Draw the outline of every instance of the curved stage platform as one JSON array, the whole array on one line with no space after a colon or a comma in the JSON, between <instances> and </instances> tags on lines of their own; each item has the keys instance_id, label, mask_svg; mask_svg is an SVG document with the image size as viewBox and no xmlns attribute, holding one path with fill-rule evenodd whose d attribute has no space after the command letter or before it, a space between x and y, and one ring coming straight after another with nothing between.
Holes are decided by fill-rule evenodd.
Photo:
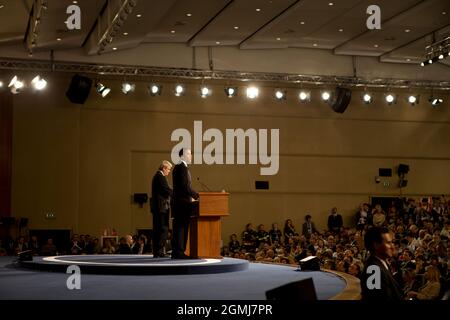
<instances>
[{"instance_id":1,"label":"curved stage platform","mask_svg":"<svg viewBox=\"0 0 450 320\"><path fill-rule=\"evenodd\" d=\"M231 272L247 270L249 265L248 261L228 258L220 259L193 259L173 260L169 258L154 258L150 255L80 255L78 256L63 256L41 257L33 257L33 261L23 261L19 262L21 266L44 271L65 272L70 265L75 265L79 266L82 273L91 274L110 274L133 275L169 275L192 274L209 274Z\"/></svg>"},{"instance_id":2,"label":"curved stage platform","mask_svg":"<svg viewBox=\"0 0 450 320\"><path fill-rule=\"evenodd\" d=\"M133 256L134 264L145 264L152 259L152 266L142 266L145 273L158 270L148 268L176 268L180 270L200 271L204 268L216 268L215 273L205 273L163 274L139 275L135 273L131 274L90 274L83 265L78 263L80 258L92 265L127 263L127 256L121 256L121 263L113 256L60 256L52 261L47 261L42 257L32 257L35 263L33 268L39 266L41 269L30 269L31 265L22 263L22 267L16 261L18 257L0 257L0 299L15 300L43 300L149 300L266 300L265 292L286 284L312 277L318 300L336 299L340 300L357 299L359 292L359 281L350 279L339 273L323 271L310 271L296 272L297 266L259 263L249 263L244 260L228 258L219 263L196 260L172 260L163 258L155 259L150 256ZM81 268L81 290L68 290L66 283L71 274L65 273L69 264L78 264ZM230 272L217 272L230 263L241 270ZM45 272L44 269L49 267L58 269L64 272ZM352 289L351 281L358 281L354 284ZM139 270L140 266L136 266L135 272ZM111 271L120 266L115 266ZM99 270L94 268L89 271Z\"/></svg>"}]
</instances>

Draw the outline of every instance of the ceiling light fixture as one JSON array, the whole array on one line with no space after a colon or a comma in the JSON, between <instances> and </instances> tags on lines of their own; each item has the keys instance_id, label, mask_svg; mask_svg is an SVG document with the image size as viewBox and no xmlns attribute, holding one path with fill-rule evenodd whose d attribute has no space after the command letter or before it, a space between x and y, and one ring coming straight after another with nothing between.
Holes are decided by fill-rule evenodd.
<instances>
[{"instance_id":1,"label":"ceiling light fixture","mask_svg":"<svg viewBox=\"0 0 450 320\"><path fill-rule=\"evenodd\" d=\"M31 81L31 83L36 90L40 91L46 88L47 84L47 82L46 80L42 78L38 75Z\"/></svg>"},{"instance_id":2,"label":"ceiling light fixture","mask_svg":"<svg viewBox=\"0 0 450 320\"><path fill-rule=\"evenodd\" d=\"M299 98L300 102L305 103L310 101L310 99L311 95L309 91L307 91L301 90L299 94Z\"/></svg>"},{"instance_id":3,"label":"ceiling light fixture","mask_svg":"<svg viewBox=\"0 0 450 320\"><path fill-rule=\"evenodd\" d=\"M237 87L226 87L224 91L225 91L226 96L229 98L235 97L237 94Z\"/></svg>"},{"instance_id":4,"label":"ceiling light fixture","mask_svg":"<svg viewBox=\"0 0 450 320\"><path fill-rule=\"evenodd\" d=\"M391 105L395 103L396 103L396 95L390 93L385 96L385 101L389 104L387 105Z\"/></svg>"},{"instance_id":5,"label":"ceiling light fixture","mask_svg":"<svg viewBox=\"0 0 450 320\"><path fill-rule=\"evenodd\" d=\"M442 103L443 103L443 99L438 97L431 96L429 99L429 103L430 102L432 106L436 106Z\"/></svg>"},{"instance_id":6,"label":"ceiling light fixture","mask_svg":"<svg viewBox=\"0 0 450 320\"><path fill-rule=\"evenodd\" d=\"M105 86L105 85L101 83L97 83L96 86L96 90L98 94L100 94L104 99L111 91L111 89L110 88Z\"/></svg>"},{"instance_id":7,"label":"ceiling light fixture","mask_svg":"<svg viewBox=\"0 0 450 320\"><path fill-rule=\"evenodd\" d=\"M286 98L286 90L276 89L274 95L276 100L281 101L281 100L285 100Z\"/></svg>"},{"instance_id":8,"label":"ceiling light fixture","mask_svg":"<svg viewBox=\"0 0 450 320\"><path fill-rule=\"evenodd\" d=\"M200 88L200 92L201 98L206 98L212 94L212 90L206 86L204 86Z\"/></svg>"},{"instance_id":9,"label":"ceiling light fixture","mask_svg":"<svg viewBox=\"0 0 450 320\"><path fill-rule=\"evenodd\" d=\"M419 102L419 96L417 95L409 95L407 99L408 103L412 105L412 106L418 104Z\"/></svg>"},{"instance_id":10,"label":"ceiling light fixture","mask_svg":"<svg viewBox=\"0 0 450 320\"><path fill-rule=\"evenodd\" d=\"M175 87L175 96L179 97L180 96L184 95L185 93L185 89L184 85L178 84Z\"/></svg>"},{"instance_id":11,"label":"ceiling light fixture","mask_svg":"<svg viewBox=\"0 0 450 320\"><path fill-rule=\"evenodd\" d=\"M321 97L323 101L328 101L330 99L331 95L329 91L324 91L323 93L322 91Z\"/></svg>"},{"instance_id":12,"label":"ceiling light fixture","mask_svg":"<svg viewBox=\"0 0 450 320\"><path fill-rule=\"evenodd\" d=\"M371 94L369 93L364 93L362 97L362 99L365 104L369 104L373 102L373 98Z\"/></svg>"},{"instance_id":13,"label":"ceiling light fixture","mask_svg":"<svg viewBox=\"0 0 450 320\"><path fill-rule=\"evenodd\" d=\"M247 87L246 92L247 98L252 99L254 99L258 97L259 95L259 89L257 87L251 86L252 87Z\"/></svg>"},{"instance_id":14,"label":"ceiling light fixture","mask_svg":"<svg viewBox=\"0 0 450 320\"><path fill-rule=\"evenodd\" d=\"M162 91L162 86L157 84L153 84L155 83L151 84L150 84L148 88L149 89L149 93L152 97L153 96L161 95Z\"/></svg>"},{"instance_id":15,"label":"ceiling light fixture","mask_svg":"<svg viewBox=\"0 0 450 320\"><path fill-rule=\"evenodd\" d=\"M130 83L126 82L122 84L122 92L125 94L131 93L135 91L135 84Z\"/></svg>"}]
</instances>

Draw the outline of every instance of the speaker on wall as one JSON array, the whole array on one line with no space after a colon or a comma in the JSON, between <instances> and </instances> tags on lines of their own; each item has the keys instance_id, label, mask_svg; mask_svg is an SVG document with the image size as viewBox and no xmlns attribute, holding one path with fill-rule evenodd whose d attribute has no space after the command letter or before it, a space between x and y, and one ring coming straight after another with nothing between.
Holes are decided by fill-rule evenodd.
<instances>
[{"instance_id":1,"label":"speaker on wall","mask_svg":"<svg viewBox=\"0 0 450 320\"><path fill-rule=\"evenodd\" d=\"M330 100L330 104L333 110L338 113L344 113L351 100L351 90L347 89L348 88L337 87L335 91L335 93Z\"/></svg>"},{"instance_id":2,"label":"speaker on wall","mask_svg":"<svg viewBox=\"0 0 450 320\"><path fill-rule=\"evenodd\" d=\"M68 89L66 93L67 98L73 103L80 104L84 104L88 97L90 92L93 81L89 78L77 74L73 76Z\"/></svg>"}]
</instances>

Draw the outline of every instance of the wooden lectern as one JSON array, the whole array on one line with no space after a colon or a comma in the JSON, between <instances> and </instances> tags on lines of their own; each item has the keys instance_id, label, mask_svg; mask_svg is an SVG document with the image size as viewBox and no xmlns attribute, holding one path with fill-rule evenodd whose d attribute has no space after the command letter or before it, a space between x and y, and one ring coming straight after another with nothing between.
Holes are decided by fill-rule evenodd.
<instances>
[{"instance_id":1,"label":"wooden lectern","mask_svg":"<svg viewBox=\"0 0 450 320\"><path fill-rule=\"evenodd\" d=\"M220 253L221 237L221 217L229 215L229 207L228 205L229 193L223 192L199 192L199 198L198 215L192 218L190 225L189 235L186 254L191 256L193 258L222 258Z\"/></svg>"}]
</instances>

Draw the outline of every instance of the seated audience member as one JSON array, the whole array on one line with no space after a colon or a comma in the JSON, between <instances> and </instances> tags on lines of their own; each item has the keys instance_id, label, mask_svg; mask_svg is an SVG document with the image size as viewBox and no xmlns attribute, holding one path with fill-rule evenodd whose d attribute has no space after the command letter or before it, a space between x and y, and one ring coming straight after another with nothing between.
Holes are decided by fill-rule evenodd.
<instances>
[{"instance_id":1,"label":"seated audience member","mask_svg":"<svg viewBox=\"0 0 450 320\"><path fill-rule=\"evenodd\" d=\"M132 254L131 248L132 240L132 236L130 235L128 235L124 237L121 237L119 241L118 254Z\"/></svg>"},{"instance_id":2,"label":"seated audience member","mask_svg":"<svg viewBox=\"0 0 450 320\"><path fill-rule=\"evenodd\" d=\"M237 236L236 234L232 234L230 237L230 241L228 246L229 250L231 253L235 253L240 251L240 244L238 240L237 241Z\"/></svg>"},{"instance_id":3,"label":"seated audience member","mask_svg":"<svg viewBox=\"0 0 450 320\"><path fill-rule=\"evenodd\" d=\"M79 239L77 235L75 235L72 237L71 244L70 253L73 255L79 255L83 253L83 250L80 245Z\"/></svg>"},{"instance_id":4,"label":"seated audience member","mask_svg":"<svg viewBox=\"0 0 450 320\"><path fill-rule=\"evenodd\" d=\"M139 236L137 243L138 245L137 244L138 251L137 249L137 254L141 255L146 253L146 248L145 248L147 240L147 237L143 234Z\"/></svg>"},{"instance_id":5,"label":"seated audience member","mask_svg":"<svg viewBox=\"0 0 450 320\"><path fill-rule=\"evenodd\" d=\"M278 227L278 223L274 223L272 224L272 228L269 232L269 236L271 244L272 244L276 243L274 242L281 243L282 232L281 231Z\"/></svg>"},{"instance_id":6,"label":"seated audience member","mask_svg":"<svg viewBox=\"0 0 450 320\"><path fill-rule=\"evenodd\" d=\"M360 205L360 207L355 216L357 230L363 230L365 227L369 222L369 207L367 203L364 203Z\"/></svg>"},{"instance_id":7,"label":"seated audience member","mask_svg":"<svg viewBox=\"0 0 450 320\"><path fill-rule=\"evenodd\" d=\"M49 238L46 244L42 246L41 251L41 255L44 256L54 256L57 254L57 250L55 245L53 243L53 239L51 238Z\"/></svg>"},{"instance_id":8,"label":"seated audience member","mask_svg":"<svg viewBox=\"0 0 450 320\"><path fill-rule=\"evenodd\" d=\"M103 248L102 246L101 253L104 254L114 254L116 250L115 251L115 247L112 244L110 239L106 238L105 240L104 238Z\"/></svg>"},{"instance_id":9,"label":"seated audience member","mask_svg":"<svg viewBox=\"0 0 450 320\"><path fill-rule=\"evenodd\" d=\"M417 291L409 291L407 294L407 298L421 300L430 300L437 299L439 295L440 291L440 274L438 269L434 266L428 266L424 276L426 281L426 283Z\"/></svg>"},{"instance_id":10,"label":"seated audience member","mask_svg":"<svg viewBox=\"0 0 450 320\"><path fill-rule=\"evenodd\" d=\"M382 205L377 204L373 210L373 226L378 227L380 227L384 225L386 221L386 216L381 206Z\"/></svg>"},{"instance_id":11,"label":"seated audience member","mask_svg":"<svg viewBox=\"0 0 450 320\"><path fill-rule=\"evenodd\" d=\"M312 222L312 219L311 215L307 214L305 217L305 223L303 223L302 230L302 235L306 237L307 239L311 239L310 238L313 233L317 233L317 231L314 222Z\"/></svg>"},{"instance_id":12,"label":"seated audience member","mask_svg":"<svg viewBox=\"0 0 450 320\"><path fill-rule=\"evenodd\" d=\"M361 274L361 267L359 263L355 261L351 263L348 269L348 273L358 278L360 278Z\"/></svg>"},{"instance_id":13,"label":"seated audience member","mask_svg":"<svg viewBox=\"0 0 450 320\"><path fill-rule=\"evenodd\" d=\"M129 244L132 254L138 254L140 250L140 246L138 241L138 237L136 236L132 236L128 235L127 238L127 240Z\"/></svg>"},{"instance_id":14,"label":"seated audience member","mask_svg":"<svg viewBox=\"0 0 450 320\"><path fill-rule=\"evenodd\" d=\"M30 242L29 240L28 246L29 250L32 250L34 256L35 254L35 256L39 255L40 251L40 248L39 243L37 237L38 236L32 236Z\"/></svg>"},{"instance_id":15,"label":"seated audience member","mask_svg":"<svg viewBox=\"0 0 450 320\"><path fill-rule=\"evenodd\" d=\"M15 252L16 254L20 252L28 250L28 245L25 241L25 237L21 236L20 236L15 246Z\"/></svg>"}]
</instances>

